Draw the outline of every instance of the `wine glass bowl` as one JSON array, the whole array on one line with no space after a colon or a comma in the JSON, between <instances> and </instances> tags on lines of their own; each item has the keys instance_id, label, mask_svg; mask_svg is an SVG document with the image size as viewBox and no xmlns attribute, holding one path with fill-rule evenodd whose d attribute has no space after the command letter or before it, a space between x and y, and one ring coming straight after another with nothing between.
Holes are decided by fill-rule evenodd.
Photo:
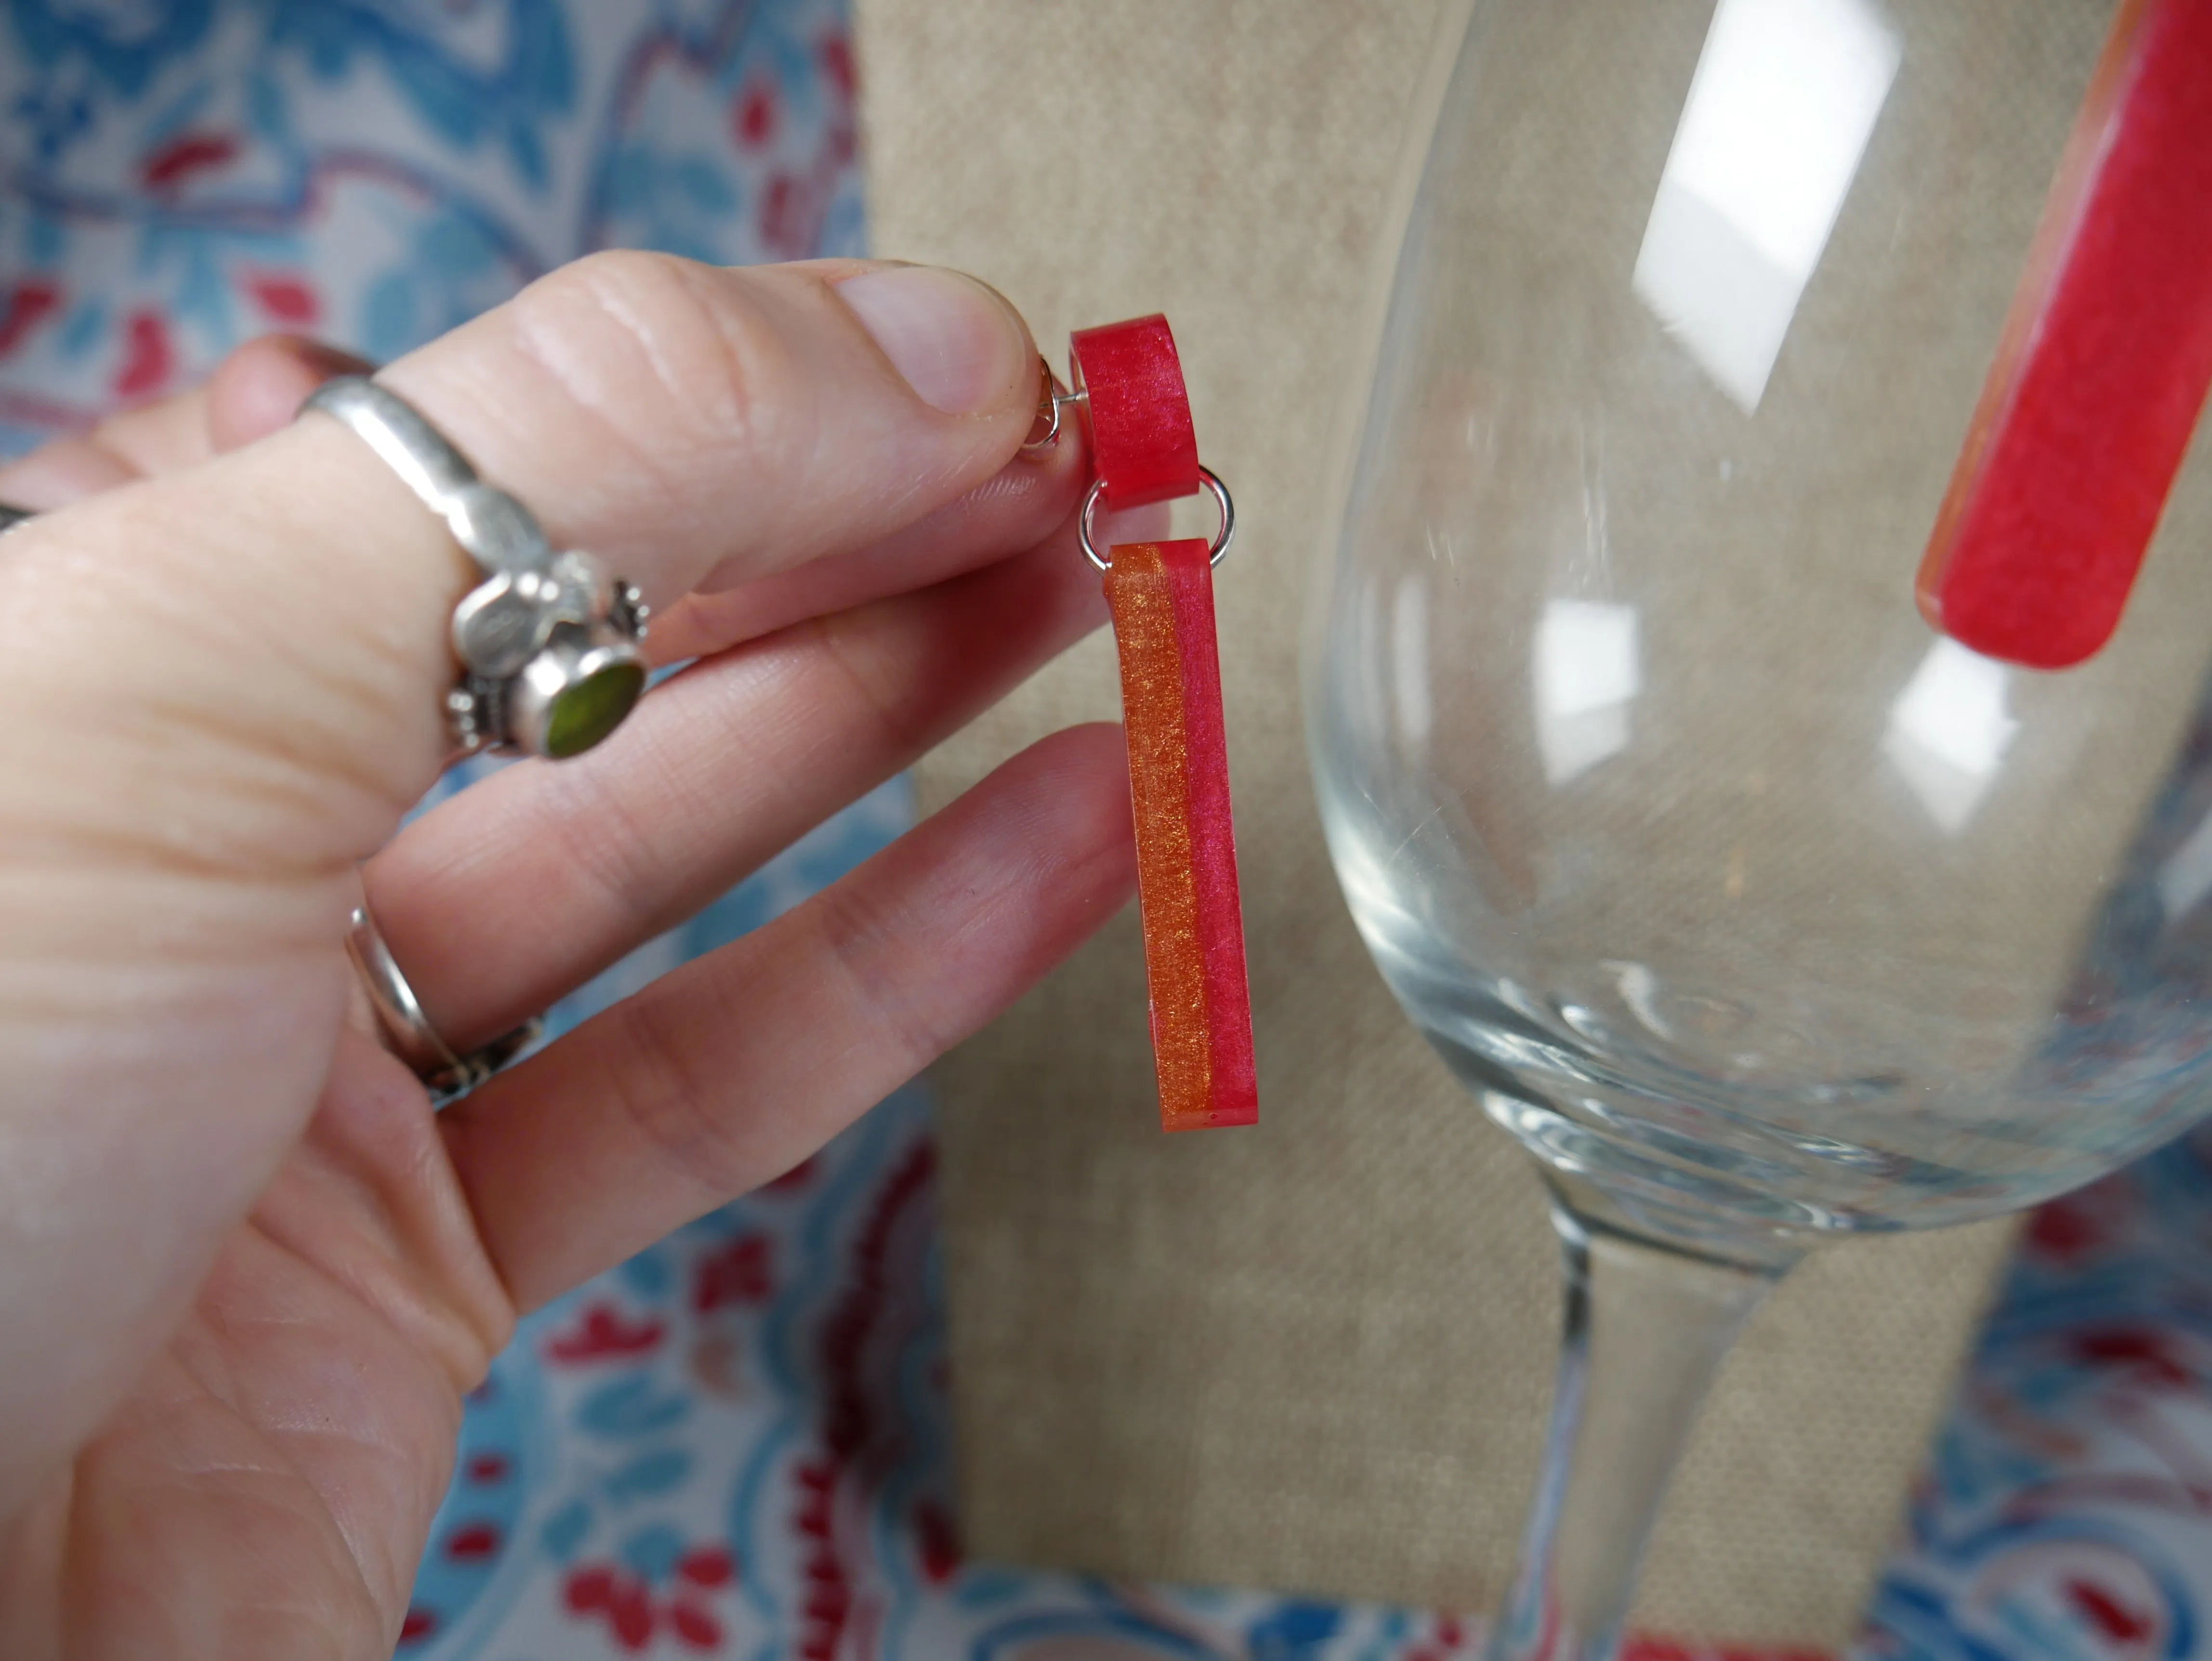
<instances>
[{"instance_id":1,"label":"wine glass bowl","mask_svg":"<svg viewBox=\"0 0 2212 1661\"><path fill-rule=\"evenodd\" d=\"M1727 90L1709 68L1734 3L1719 8L1491 4L1478 14L1408 237L1311 671L1311 740L1330 847L1356 920L1399 998L1501 1123L1658 1232L1838 1232L1950 1222L2012 1208L2081 1182L2179 1129L2212 1085L2212 1012L2197 994L2205 888L2175 861L2205 805L2197 707L2212 648L2212 494L2203 466L2186 469L2119 635L2082 667L2049 674L1986 660L1932 632L1913 605L1913 580L2109 7L1790 1L1780 8L1886 32L1895 59L1826 239L1756 389L1733 342L1667 290L1727 270L1732 249L1686 252L1669 159L1698 105ZM1691 274L1650 277L1671 256Z\"/></svg>"},{"instance_id":2,"label":"wine glass bowl","mask_svg":"<svg viewBox=\"0 0 2212 1661\"><path fill-rule=\"evenodd\" d=\"M1315 593L1305 661L1309 741L1330 851L1358 927L1400 1002L1494 1118L1533 1151L1559 1201L1570 1269L1568 1353L1539 1510L1495 1654L1610 1654L1650 1514L1704 1381L1764 1281L1820 1238L1992 1216L2080 1183L2171 1136L2212 1102L2212 464L2188 459L2116 635L2078 667L2047 672L1984 657L1929 627L1914 581L2115 7L2075 0L1480 0L1452 72L1401 249L1331 563Z\"/></svg>"}]
</instances>

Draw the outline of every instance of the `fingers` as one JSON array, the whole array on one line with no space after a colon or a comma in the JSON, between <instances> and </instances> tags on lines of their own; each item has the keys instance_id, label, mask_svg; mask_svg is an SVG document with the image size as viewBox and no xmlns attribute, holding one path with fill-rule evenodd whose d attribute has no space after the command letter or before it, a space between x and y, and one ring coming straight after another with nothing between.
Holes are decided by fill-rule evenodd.
<instances>
[{"instance_id":1,"label":"fingers","mask_svg":"<svg viewBox=\"0 0 2212 1661\"><path fill-rule=\"evenodd\" d=\"M134 463L92 439L71 437L52 441L30 453L0 468L0 502L45 513L131 482L141 476Z\"/></svg>"},{"instance_id":2,"label":"fingers","mask_svg":"<svg viewBox=\"0 0 2212 1661\"><path fill-rule=\"evenodd\" d=\"M325 344L300 337L269 336L247 343L232 352L219 364L204 387L206 408L202 425L206 444L215 453L228 453L274 434L292 422L307 397L325 380L344 375L372 374L374 366L367 360ZM162 466L149 465L147 472L167 471Z\"/></svg>"},{"instance_id":3,"label":"fingers","mask_svg":"<svg viewBox=\"0 0 2212 1661\"><path fill-rule=\"evenodd\" d=\"M297 1135L328 1068L350 983L341 948L357 864L386 842L444 763L451 611L474 575L439 522L351 432L319 417L166 475L118 486L8 532L9 607L0 611L0 1203L14 1247L0 1263L0 1329L41 1333L46 1360L0 1373L0 1417L39 1446L65 1451L172 1327L212 1256ZM734 581L878 542L997 475L1030 429L1036 352L1018 318L989 289L947 272L848 263L732 271L627 252L579 262L386 372L493 482L517 493L561 543L594 549L665 602L718 569Z\"/></svg>"},{"instance_id":4,"label":"fingers","mask_svg":"<svg viewBox=\"0 0 2212 1661\"><path fill-rule=\"evenodd\" d=\"M848 261L730 271L650 256L611 255L580 261L388 372L385 378L463 443L482 472L528 501L556 538L592 548L667 602L712 575L725 585L873 543L983 483L1010 460L1034 415L1036 350L1018 317L991 290L958 274L923 267L869 268Z\"/></svg>"},{"instance_id":5,"label":"fingers","mask_svg":"<svg viewBox=\"0 0 2212 1661\"><path fill-rule=\"evenodd\" d=\"M88 436L89 441L122 462L134 477L151 476L205 459L215 452L208 435L206 384L202 384L121 411L101 420Z\"/></svg>"},{"instance_id":6,"label":"fingers","mask_svg":"<svg viewBox=\"0 0 2212 1661\"><path fill-rule=\"evenodd\" d=\"M1019 456L982 485L870 546L750 580L710 579L655 621L648 642L657 661L668 662L709 654L800 620L850 608L872 599L927 585L1032 547L1057 528L1070 525L1066 507L1087 472L1087 459L1079 441L1062 443L1041 457Z\"/></svg>"},{"instance_id":7,"label":"fingers","mask_svg":"<svg viewBox=\"0 0 2212 1661\"><path fill-rule=\"evenodd\" d=\"M448 1145L489 1255L521 1308L538 1305L725 1201L789 1169L893 1088L996 1013L1122 904L1134 881L1121 731L1097 725L1064 732L1036 745L829 890L721 950L687 964L472 1094L442 1116Z\"/></svg>"},{"instance_id":8,"label":"fingers","mask_svg":"<svg viewBox=\"0 0 2212 1661\"><path fill-rule=\"evenodd\" d=\"M828 815L899 770L982 710L1105 615L1098 586L1068 530L1029 554L936 586L785 630L691 667L644 703L625 738L572 764L523 764L484 781L413 823L364 872L370 908L435 1030L465 1050L516 1025L630 950L695 911Z\"/></svg>"},{"instance_id":9,"label":"fingers","mask_svg":"<svg viewBox=\"0 0 2212 1661\"><path fill-rule=\"evenodd\" d=\"M125 484L178 470L267 435L291 420L305 399L321 381L339 374L368 372L367 362L309 339L269 335L246 343L228 354L206 383L106 417L84 436L56 440L0 468L0 501L47 512Z\"/></svg>"},{"instance_id":10,"label":"fingers","mask_svg":"<svg viewBox=\"0 0 2212 1661\"><path fill-rule=\"evenodd\" d=\"M625 253L581 261L386 371L384 376L441 426L489 478L520 495L558 541L592 548L664 602L711 573L733 581L878 542L998 474L1027 432L1035 397L1034 350L1018 318L989 289L949 271L845 263L733 271ZM444 754L441 703L452 672L446 624L471 574L439 523L351 433L317 419L201 467L81 504L82 518L22 526L15 562L69 568L26 670L65 685L91 642L112 654L80 721L111 747L127 737L156 786L190 754L193 796L236 801L240 782L191 746L218 737L249 771L319 765L319 791L283 800L320 822L311 830L289 812L204 828L218 839L260 830L258 844L222 849L246 860L368 853L433 776Z\"/></svg>"}]
</instances>

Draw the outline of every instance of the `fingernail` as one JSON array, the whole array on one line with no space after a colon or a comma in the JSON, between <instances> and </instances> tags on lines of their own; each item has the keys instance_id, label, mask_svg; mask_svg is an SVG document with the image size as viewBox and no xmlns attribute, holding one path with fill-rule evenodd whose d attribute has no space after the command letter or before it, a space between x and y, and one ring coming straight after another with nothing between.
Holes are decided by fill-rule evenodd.
<instances>
[{"instance_id":1,"label":"fingernail","mask_svg":"<svg viewBox=\"0 0 2212 1661\"><path fill-rule=\"evenodd\" d=\"M268 337L270 342L287 352L321 380L351 374L367 375L373 373L376 366L368 360L312 337L279 334Z\"/></svg>"},{"instance_id":2,"label":"fingernail","mask_svg":"<svg viewBox=\"0 0 2212 1661\"><path fill-rule=\"evenodd\" d=\"M840 283L836 291L916 393L933 407L948 413L972 415L1003 404L1018 390L1026 390L1034 377L1034 350L1012 308L988 288L955 271L928 266L908 266L871 271Z\"/></svg>"}]
</instances>

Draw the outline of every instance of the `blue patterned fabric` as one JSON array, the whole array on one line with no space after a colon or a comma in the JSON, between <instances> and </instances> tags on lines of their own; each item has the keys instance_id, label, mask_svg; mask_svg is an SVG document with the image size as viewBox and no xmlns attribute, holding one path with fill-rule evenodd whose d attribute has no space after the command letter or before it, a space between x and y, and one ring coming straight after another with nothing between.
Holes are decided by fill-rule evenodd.
<instances>
[{"instance_id":1,"label":"blue patterned fabric","mask_svg":"<svg viewBox=\"0 0 2212 1661\"><path fill-rule=\"evenodd\" d=\"M469 317L569 257L627 244L732 263L860 250L852 52L837 0L0 0L0 448L13 450L198 376L238 341L274 327L307 332L386 359ZM1480 1625L1443 1615L1240 1592L1138 1587L963 1563L951 1483L933 1140L920 1088L902 1091L798 1172L702 1220L531 1318L467 1407L454 1483L437 1518L398 1648L411 1661L579 1661L631 1655L1070 1661L1164 1657L1281 1661L1434 1661L1474 1651ZM1878 1658L2183 1657L2207 1646L2212 1586L2212 1135L2039 1213L1911 1510L1905 1547L1881 1586L1863 1648ZM894 782L811 834L692 922L639 952L554 1012L556 1030L815 892L911 822L910 796ZM1631 1661L1757 1656L1643 1639Z\"/></svg>"},{"instance_id":2,"label":"blue patterned fabric","mask_svg":"<svg viewBox=\"0 0 2212 1661\"><path fill-rule=\"evenodd\" d=\"M558 264L597 248L636 245L732 264L860 250L850 40L834 0L0 0L0 438L14 449L113 405L194 380L237 342L271 328L307 330L382 361L456 326Z\"/></svg>"},{"instance_id":3,"label":"blue patterned fabric","mask_svg":"<svg viewBox=\"0 0 2212 1661\"><path fill-rule=\"evenodd\" d=\"M2033 1214L1911 1510L1908 1542L1879 1590L1864 1649L1869 1656L1982 1661L2004 1657L2191 1657L2212 1645L2212 1127L2046 1207Z\"/></svg>"}]
</instances>

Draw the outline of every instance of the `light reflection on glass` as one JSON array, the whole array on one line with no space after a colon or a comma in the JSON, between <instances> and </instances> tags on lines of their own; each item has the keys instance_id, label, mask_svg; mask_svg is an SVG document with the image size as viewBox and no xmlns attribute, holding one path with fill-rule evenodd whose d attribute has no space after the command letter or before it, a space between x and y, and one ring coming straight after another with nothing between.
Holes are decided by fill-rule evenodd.
<instances>
[{"instance_id":1,"label":"light reflection on glass","mask_svg":"<svg viewBox=\"0 0 2212 1661\"><path fill-rule=\"evenodd\" d=\"M1407 756L1417 759L1425 752L1433 718L1428 667L1428 617L1427 583L1419 572L1408 575L1397 587L1393 604L1393 654L1397 733Z\"/></svg>"},{"instance_id":2,"label":"light reflection on glass","mask_svg":"<svg viewBox=\"0 0 2212 1661\"><path fill-rule=\"evenodd\" d=\"M1900 38L1869 0L1719 0L1674 137L1635 267L1633 289L1725 393L1749 414L1759 404L1806 284L1818 265L1900 61Z\"/></svg>"},{"instance_id":3,"label":"light reflection on glass","mask_svg":"<svg viewBox=\"0 0 2212 1661\"><path fill-rule=\"evenodd\" d=\"M2169 922L2178 919L2212 892L2212 814L2208 814L2160 867L2157 881L2161 906Z\"/></svg>"},{"instance_id":4,"label":"light reflection on glass","mask_svg":"<svg viewBox=\"0 0 2212 1661\"><path fill-rule=\"evenodd\" d=\"M1534 644L1535 709L1540 749L1547 782L1555 786L1567 782L1626 748L1630 738L1629 705L1641 690L1637 615L1633 606L1554 599L1547 602L1538 624Z\"/></svg>"},{"instance_id":5,"label":"light reflection on glass","mask_svg":"<svg viewBox=\"0 0 2212 1661\"><path fill-rule=\"evenodd\" d=\"M1989 789L2020 725L2007 710L2007 668L1947 638L1937 639L1892 707L1882 748L1936 822L1948 834L1962 830Z\"/></svg>"},{"instance_id":6,"label":"light reflection on glass","mask_svg":"<svg viewBox=\"0 0 2212 1661\"><path fill-rule=\"evenodd\" d=\"M1621 1001L1646 1028L1666 1041L1674 1042L1677 1035L1660 1007L1660 988L1656 975L1648 965L1633 962L1604 959L1599 966L1613 975Z\"/></svg>"}]
</instances>

